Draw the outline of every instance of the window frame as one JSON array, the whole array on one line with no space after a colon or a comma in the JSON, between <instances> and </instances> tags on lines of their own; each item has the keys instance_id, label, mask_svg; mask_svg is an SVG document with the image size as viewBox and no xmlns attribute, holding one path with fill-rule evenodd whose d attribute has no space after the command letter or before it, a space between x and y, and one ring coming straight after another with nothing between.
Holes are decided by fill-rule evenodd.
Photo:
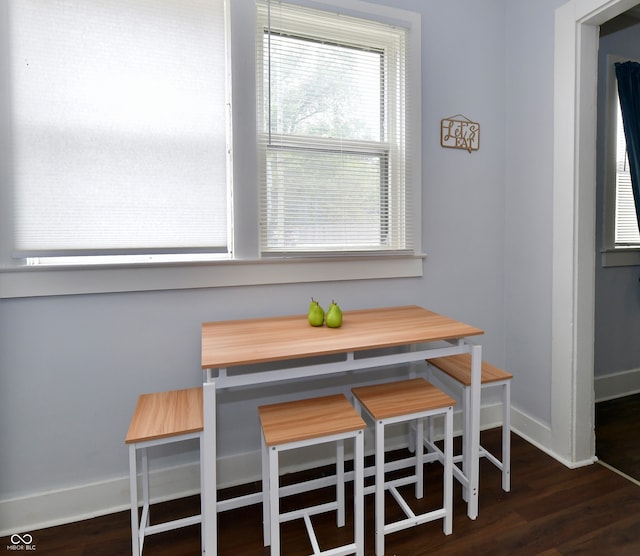
<instances>
[{"instance_id":1,"label":"window frame","mask_svg":"<svg viewBox=\"0 0 640 556\"><path fill-rule=\"evenodd\" d=\"M343 255L405 253L412 251L413 230L410 211L405 210L410 204L411 187L406 178L412 161L406 154L405 143L406 117L405 113L406 91L406 27L397 25L387 26L369 17L346 20L335 16L335 9L308 13L303 7L288 0L268 2L256 2L257 22L256 28L257 94L257 125L259 138L261 214L262 227L260 241L262 257L312 255L334 253ZM289 71L286 55L287 48L296 48L291 41L298 41L320 52L326 44L332 53L358 51L378 56L375 67L379 70L377 129L379 138L363 138L320 135L273 128L270 110L275 110L276 120L284 107L280 106L278 93L271 101L271 74L267 65L270 55L276 68L282 65ZM271 156L307 151L312 156L328 157L326 167L341 171L342 155L355 159L374 159L379 160L377 186L379 198L377 221L368 220L372 230L379 229L375 245L371 236L366 240L357 236L327 238L324 244L320 237L302 235L311 241L286 245L286 233L300 231L295 225L290 228L285 224L290 209L295 209L286 202L279 205L280 223L268 220L268 199L273 193L278 199L287 187L269 171ZM296 180L300 187L319 186L312 176L310 182ZM276 76L275 89L279 89L280 83ZM308 89L303 89L302 95L310 94ZM270 37L277 41L271 46ZM269 8L275 11L270 17ZM286 165L287 154L282 162Z\"/></svg>"},{"instance_id":2,"label":"window frame","mask_svg":"<svg viewBox=\"0 0 640 556\"><path fill-rule=\"evenodd\" d=\"M640 265L640 245L619 247L616 244L616 214L617 192L617 120L618 102L617 83L614 64L618 62L628 61L630 58L613 55L608 55L606 61L607 71L606 110L606 117L604 165L604 196L603 243L601 253L601 262L603 267L616 266L633 266Z\"/></svg>"},{"instance_id":3,"label":"window frame","mask_svg":"<svg viewBox=\"0 0 640 556\"><path fill-rule=\"evenodd\" d=\"M300 258L293 261L289 258L260 257L259 248L259 205L256 192L258 167L257 148L251 149L246 145L256 145L257 137L255 111L255 5L253 0L235 0L227 4L227 28L231 54L230 77L233 100L230 106L231 138L232 210L233 232L231 237L234 259L201 262L129 263L106 265L95 264L29 266L12 258L13 244L12 201L10 187L0 187L0 299L38 296L202 288L344 280L379 279L422 276L424 256L421 251L421 170L418 165L412 182L414 240L413 253L399 255L329 256ZM410 148L419 165L421 154L422 117L421 112L421 60L420 14L386 6L355 0L324 0L321 4L353 14L366 14L384 21L400 23L410 28L408 47L410 55L410 96L408 110L413 121L418 123L412 131ZM7 143L7 148L0 149L0 183L11 184L11 132L4 124L0 129L0 145ZM0 123L11 121L9 85L0 86ZM0 12L0 45L8 47L7 33L9 22L7 6L2 5ZM6 48L0 48L0 73L7 74L9 62Z\"/></svg>"}]
</instances>

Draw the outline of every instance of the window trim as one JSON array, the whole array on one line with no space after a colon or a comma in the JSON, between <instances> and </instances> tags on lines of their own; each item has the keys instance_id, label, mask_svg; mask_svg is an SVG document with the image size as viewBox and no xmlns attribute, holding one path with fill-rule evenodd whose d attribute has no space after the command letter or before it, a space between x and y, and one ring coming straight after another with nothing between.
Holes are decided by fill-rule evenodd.
<instances>
[{"instance_id":1,"label":"window trim","mask_svg":"<svg viewBox=\"0 0 640 556\"><path fill-rule=\"evenodd\" d=\"M392 255L373 257L322 257L303 259L230 260L207 264L193 263L96 267L25 267L0 270L0 299L85 294L150 291L299 283L422 277L424 255L412 255L402 256Z\"/></svg>"},{"instance_id":2,"label":"window trim","mask_svg":"<svg viewBox=\"0 0 640 556\"><path fill-rule=\"evenodd\" d=\"M255 56L255 4L253 0L236 0L229 2L228 24L230 43L233 102L230 108L233 125L232 143L233 217L232 241L235 259L210 262L121 264L116 265L28 266L12 257L13 241L10 187L0 187L0 299L60 295L184 289L351 280L422 277L424 256L421 251L421 173L418 167L412 183L414 239L413 253L409 254L296 258L259 258L258 231L258 203L254 187L257 177L257 150L246 149L246 145L255 145L257 141L255 110L255 65L246 63ZM380 20L404 25L411 29L408 44L411 81L408 106L416 126L410 131L417 140L410 143L411 156L420 161L422 153L421 59L420 14L396 8L354 0L322 0L321 5L338 7L348 13L356 15L365 13ZM0 143L6 143L8 148L0 150L0 183L11 183L11 144L10 129L0 125ZM0 86L0 121L10 121L9 86ZM8 27L7 7L3 4L0 8L0 43L7 43ZM0 76L8 71L7 49L0 49Z\"/></svg>"},{"instance_id":3,"label":"window trim","mask_svg":"<svg viewBox=\"0 0 640 556\"><path fill-rule=\"evenodd\" d=\"M603 267L622 266L635 266L640 265L640 247L616 247L615 238L616 181L617 175L617 83L614 65L615 63L629 60L629 58L616 55L607 55L606 62L607 68L606 115L604 166L604 197L603 242L601 253L601 263Z\"/></svg>"}]
</instances>

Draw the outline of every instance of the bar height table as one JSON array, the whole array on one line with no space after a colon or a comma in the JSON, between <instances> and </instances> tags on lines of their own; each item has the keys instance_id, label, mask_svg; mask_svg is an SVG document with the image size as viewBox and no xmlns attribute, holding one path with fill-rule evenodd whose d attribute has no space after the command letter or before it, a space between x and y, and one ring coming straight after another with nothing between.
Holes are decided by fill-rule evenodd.
<instances>
[{"instance_id":1,"label":"bar height table","mask_svg":"<svg viewBox=\"0 0 640 556\"><path fill-rule=\"evenodd\" d=\"M204 525L203 552L211 556L217 554L217 513L223 506L217 499L216 448L216 390L240 386L258 386L266 383L339 373L352 370L367 369L463 353L472 353L472 377L470 413L471 431L464 450L464 471L468 481L468 517L475 519L478 513L478 486L479 470L481 346L469 343L467 338L483 334L483 330L415 305L346 311L341 328L311 327L305 315L209 322L203 324L201 330L201 365L204 375L204 468L202 472L202 508ZM261 370L260 364L303 359L304 364L275 370ZM395 347L410 347L409 351L356 356L360 352ZM313 358L338 354L328 362L314 362ZM229 369L249 365L252 370L233 373ZM438 346L420 346L436 342Z\"/></svg>"}]
</instances>

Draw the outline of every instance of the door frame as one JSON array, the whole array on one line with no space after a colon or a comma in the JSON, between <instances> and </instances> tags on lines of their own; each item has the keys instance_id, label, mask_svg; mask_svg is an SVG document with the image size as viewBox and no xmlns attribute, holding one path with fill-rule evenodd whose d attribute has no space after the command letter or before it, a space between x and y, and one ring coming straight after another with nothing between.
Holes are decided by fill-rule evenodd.
<instances>
[{"instance_id":1,"label":"door frame","mask_svg":"<svg viewBox=\"0 0 640 556\"><path fill-rule=\"evenodd\" d=\"M595 253L596 127L597 57L600 25L638 4L638 0L571 0L556 9L554 59L554 153L553 196L552 321L551 450L571 468L595 462L594 401L594 357Z\"/></svg>"}]
</instances>

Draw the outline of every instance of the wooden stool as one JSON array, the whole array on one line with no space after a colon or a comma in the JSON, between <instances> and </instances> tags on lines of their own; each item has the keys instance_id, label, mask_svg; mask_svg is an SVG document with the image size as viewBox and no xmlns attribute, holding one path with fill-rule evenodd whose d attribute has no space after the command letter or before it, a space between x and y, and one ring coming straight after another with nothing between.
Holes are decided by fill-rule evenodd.
<instances>
[{"instance_id":1,"label":"wooden stool","mask_svg":"<svg viewBox=\"0 0 640 556\"><path fill-rule=\"evenodd\" d=\"M304 519L315 555L325 554L338 555L354 554L364 555L364 431L366 425L360 416L342 394L301 400L258 407L262 430L263 515L264 546L271 546L271 555L280 555L280 523L300 518ZM285 451L330 442L336 442L336 501L320 505L304 508L281 514L279 507L280 490L279 483L279 454ZM345 523L344 439L354 439L354 543L321 552L310 519L311 515L337 510L337 524L341 528ZM298 492L305 491L301 484Z\"/></svg>"},{"instance_id":2,"label":"wooden stool","mask_svg":"<svg viewBox=\"0 0 640 556\"><path fill-rule=\"evenodd\" d=\"M502 487L505 492L510 491L510 386L513 375L485 361L482 361L481 390L493 387L500 387L502 391L502 455L501 460L480 445L479 457L485 457L502 472ZM428 363L444 375L444 381L440 381L430 369L430 378L436 382L447 391L452 387L458 392L462 392L463 430L463 444L470 428L469 417L467 409L470 405L471 379L471 354L460 354L441 358L429 359ZM453 463L460 463L463 459L463 455L456 455Z\"/></svg>"},{"instance_id":3,"label":"wooden stool","mask_svg":"<svg viewBox=\"0 0 640 556\"><path fill-rule=\"evenodd\" d=\"M129 448L130 492L132 540L132 552L134 556L142 555L145 535L163 532L199 523L204 530L201 514L162 523L150 525L149 512L149 491L148 448L154 446L198 438L200 442L200 461L202 473L203 441L203 416L202 387L149 394L144 394L139 397L125 441ZM137 469L138 451L141 451L143 496L142 515L138 521L138 498Z\"/></svg>"},{"instance_id":4,"label":"wooden stool","mask_svg":"<svg viewBox=\"0 0 640 556\"><path fill-rule=\"evenodd\" d=\"M375 423L375 551L377 556L384 555L384 535L438 519L443 519L443 531L448 536L452 531L452 478L453 424L452 417L455 400L422 378L352 388L357 403ZM424 453L424 419L436 415L445 415L444 475L443 480L443 504L441 508L418 515L413 512L397 489L398 486L415 483L415 498L423 498L423 467L428 455ZM385 481L385 425L415 421L416 436L415 469L413 475L391 481ZM388 489L406 514L406 518L386 525L384 514L384 498Z\"/></svg>"}]
</instances>

